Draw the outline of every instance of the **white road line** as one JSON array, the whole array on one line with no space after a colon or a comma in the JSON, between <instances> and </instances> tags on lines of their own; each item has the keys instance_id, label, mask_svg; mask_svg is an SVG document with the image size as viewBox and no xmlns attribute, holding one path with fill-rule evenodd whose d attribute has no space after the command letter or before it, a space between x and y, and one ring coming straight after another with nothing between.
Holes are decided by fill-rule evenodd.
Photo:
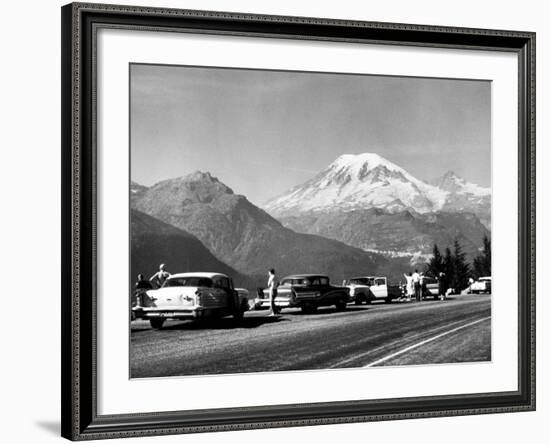
<instances>
[{"instance_id":1,"label":"white road line","mask_svg":"<svg viewBox=\"0 0 550 444\"><path fill-rule=\"evenodd\" d=\"M445 336L460 330L479 323L487 320L491 318L491 316L486 317L469 323L455 328L415 344L393 353L383 358L377 360L363 367L372 367L389 360L395 357L426 344Z\"/></svg>"}]
</instances>

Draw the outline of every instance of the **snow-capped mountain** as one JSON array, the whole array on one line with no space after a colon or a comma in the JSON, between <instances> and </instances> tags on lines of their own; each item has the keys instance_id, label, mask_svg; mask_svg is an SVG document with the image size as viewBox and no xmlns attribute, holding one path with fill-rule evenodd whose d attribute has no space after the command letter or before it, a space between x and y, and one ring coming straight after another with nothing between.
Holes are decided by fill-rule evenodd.
<instances>
[{"instance_id":1,"label":"snow-capped mountain","mask_svg":"<svg viewBox=\"0 0 550 444\"><path fill-rule=\"evenodd\" d=\"M414 177L404 169L375 153L364 153L354 155L346 154L339 157L326 168L311 179L291 189L282 195L268 201L263 207L268 212L278 218L308 212L354 211L376 208L392 213L408 210L423 214L439 211L458 212L472 212L479 215L485 224L490 218L490 208L491 190L469 182L451 172L429 182L425 182Z\"/></svg>"},{"instance_id":2,"label":"snow-capped mountain","mask_svg":"<svg viewBox=\"0 0 550 444\"><path fill-rule=\"evenodd\" d=\"M427 181L431 184L451 193L460 194L466 194L475 197L482 198L491 194L490 188L485 188L467 181L452 171L449 171L441 177Z\"/></svg>"},{"instance_id":3,"label":"snow-capped mountain","mask_svg":"<svg viewBox=\"0 0 550 444\"><path fill-rule=\"evenodd\" d=\"M449 192L438 187L419 180L402 168L375 153L346 154L339 157L326 168L310 180L267 202L263 207L269 213L278 217L297 211L347 211L371 208L379 208L392 212L413 209L420 213L438 211L445 205Z\"/></svg>"},{"instance_id":4,"label":"snow-capped mountain","mask_svg":"<svg viewBox=\"0 0 550 444\"><path fill-rule=\"evenodd\" d=\"M480 186L467 181L451 171L438 178L429 181L429 183L447 192L448 194L442 210L450 212L471 212L477 215L485 226L490 228L491 218L491 189Z\"/></svg>"}]
</instances>

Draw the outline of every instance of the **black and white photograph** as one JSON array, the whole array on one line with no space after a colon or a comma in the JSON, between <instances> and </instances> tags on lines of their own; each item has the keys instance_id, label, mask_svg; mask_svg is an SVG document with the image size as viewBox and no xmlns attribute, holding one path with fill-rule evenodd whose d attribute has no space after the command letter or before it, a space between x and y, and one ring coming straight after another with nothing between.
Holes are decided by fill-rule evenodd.
<instances>
[{"instance_id":1,"label":"black and white photograph","mask_svg":"<svg viewBox=\"0 0 550 444\"><path fill-rule=\"evenodd\" d=\"M491 81L479 80L146 64L130 64L130 291L130 378L136 378L390 366L435 365L491 361Z\"/></svg>"}]
</instances>

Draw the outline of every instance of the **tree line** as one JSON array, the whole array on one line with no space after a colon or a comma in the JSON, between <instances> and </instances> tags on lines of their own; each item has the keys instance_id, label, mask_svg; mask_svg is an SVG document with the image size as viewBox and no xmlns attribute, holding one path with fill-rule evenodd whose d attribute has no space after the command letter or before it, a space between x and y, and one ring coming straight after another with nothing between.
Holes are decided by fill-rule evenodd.
<instances>
[{"instance_id":1,"label":"tree line","mask_svg":"<svg viewBox=\"0 0 550 444\"><path fill-rule=\"evenodd\" d=\"M468 286L469 277L472 277L476 279L483 276L491 276L491 240L485 235L483 239L483 247L479 255L475 257L471 264L467 262L466 256L458 239L456 238L452 248L448 246L442 254L437 244L434 244L433 251L433 255L427 265L426 273L435 277L439 276L442 271L445 275L447 287L453 288L457 291L460 291Z\"/></svg>"}]
</instances>

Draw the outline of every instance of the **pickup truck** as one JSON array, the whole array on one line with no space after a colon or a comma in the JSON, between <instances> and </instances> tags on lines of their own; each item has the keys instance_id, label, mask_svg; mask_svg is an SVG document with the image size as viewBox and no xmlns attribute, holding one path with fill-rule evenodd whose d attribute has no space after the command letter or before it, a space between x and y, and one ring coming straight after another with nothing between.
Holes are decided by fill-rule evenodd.
<instances>
[{"instance_id":1,"label":"pickup truck","mask_svg":"<svg viewBox=\"0 0 550 444\"><path fill-rule=\"evenodd\" d=\"M350 302L354 302L357 306L363 303L369 304L374 301L378 300L382 300L389 304L394 299L399 298L403 296L403 290L401 286L397 285L388 285L387 278L380 276L361 276L359 277L354 277L344 282L344 285L350 290Z\"/></svg>"}]
</instances>

